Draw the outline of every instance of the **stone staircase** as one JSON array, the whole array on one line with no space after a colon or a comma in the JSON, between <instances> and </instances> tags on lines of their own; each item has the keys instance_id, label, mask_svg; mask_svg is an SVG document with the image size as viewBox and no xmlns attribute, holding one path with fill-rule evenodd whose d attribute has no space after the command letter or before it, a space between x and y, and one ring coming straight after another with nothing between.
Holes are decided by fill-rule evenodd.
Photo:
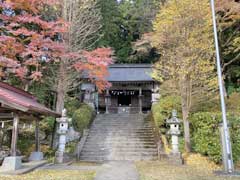
<instances>
[{"instance_id":1,"label":"stone staircase","mask_svg":"<svg viewBox=\"0 0 240 180\"><path fill-rule=\"evenodd\" d=\"M151 122L145 120L145 115L137 114L103 114L97 116L90 129L88 136L84 145L80 153L80 161L87 161L94 162L103 161L126 160L134 161L141 160L152 160L157 159L157 147L154 141L153 128L152 130Z\"/></svg>"}]
</instances>

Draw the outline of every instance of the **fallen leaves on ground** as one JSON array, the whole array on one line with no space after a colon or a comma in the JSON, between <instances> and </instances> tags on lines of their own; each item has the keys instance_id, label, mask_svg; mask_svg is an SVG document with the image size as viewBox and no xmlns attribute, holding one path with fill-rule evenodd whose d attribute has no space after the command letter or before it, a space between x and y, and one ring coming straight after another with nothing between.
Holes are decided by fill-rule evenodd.
<instances>
[{"instance_id":1,"label":"fallen leaves on ground","mask_svg":"<svg viewBox=\"0 0 240 180\"><path fill-rule=\"evenodd\" d=\"M38 170L24 175L10 176L8 176L0 175L0 179L3 180L93 180L95 175L95 172L91 171L87 171L69 170Z\"/></svg>"},{"instance_id":2,"label":"fallen leaves on ground","mask_svg":"<svg viewBox=\"0 0 240 180\"><path fill-rule=\"evenodd\" d=\"M167 162L159 161L144 161L140 162L137 162L136 165L138 170L140 174L141 180L240 180L240 177L231 177L217 176L213 173L211 165L206 165L204 160L202 164L199 160L199 162L189 163L191 162L190 160L188 165L172 165ZM192 160L194 159L193 157Z\"/></svg>"},{"instance_id":3,"label":"fallen leaves on ground","mask_svg":"<svg viewBox=\"0 0 240 180\"><path fill-rule=\"evenodd\" d=\"M221 170L222 168L221 166L216 164L208 159L208 157L204 156L203 156L200 154L195 153L192 153L188 154L183 154L184 160L187 165L192 166L201 167L210 171L214 171Z\"/></svg>"}]
</instances>

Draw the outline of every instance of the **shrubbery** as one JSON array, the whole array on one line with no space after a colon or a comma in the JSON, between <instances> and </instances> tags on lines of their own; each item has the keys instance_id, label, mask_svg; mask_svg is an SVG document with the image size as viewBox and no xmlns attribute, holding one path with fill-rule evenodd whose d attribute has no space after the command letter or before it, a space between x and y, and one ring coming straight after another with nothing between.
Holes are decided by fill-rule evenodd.
<instances>
[{"instance_id":1,"label":"shrubbery","mask_svg":"<svg viewBox=\"0 0 240 180\"><path fill-rule=\"evenodd\" d=\"M175 109L179 112L177 113L181 113L181 100L179 96L165 96L167 97L162 97L160 101L156 104L152 106L152 112L153 118L155 122L155 124L159 127L163 126L165 122L166 119L170 116L173 109Z\"/></svg>"},{"instance_id":2,"label":"shrubbery","mask_svg":"<svg viewBox=\"0 0 240 180\"><path fill-rule=\"evenodd\" d=\"M204 103L203 107L196 107L192 113L189 118L191 127L191 140L193 151L207 156L216 163L220 163L222 159L220 136L219 125L222 121L222 116L219 111L220 109L219 100L215 100ZM234 162L240 161L240 118L239 114L240 110L240 93L232 93L227 101L227 107L230 113L228 113L228 118L230 129L232 144ZM156 126L160 128L161 131L164 135L168 129L164 121L171 116L171 111L175 108L178 112L178 117L181 118L181 104L180 97L172 96L166 96L161 98L159 103L153 105L152 110L152 116L155 122ZM183 139L184 138L180 137L180 149L183 150ZM181 132L183 129L183 124L181 127ZM169 137L166 139L170 141ZM209 110L209 112L205 111Z\"/></svg>"},{"instance_id":3,"label":"shrubbery","mask_svg":"<svg viewBox=\"0 0 240 180\"><path fill-rule=\"evenodd\" d=\"M95 114L93 108L89 106L86 104L81 104L80 108L76 110L73 114L72 119L73 126L75 130L81 133L82 133L84 129L88 127L91 122L94 118Z\"/></svg>"},{"instance_id":4,"label":"shrubbery","mask_svg":"<svg viewBox=\"0 0 240 180\"><path fill-rule=\"evenodd\" d=\"M67 110L67 113L69 117L72 117L74 112L79 108L80 108L81 104L81 103L78 99L69 97L67 97L65 102L65 106Z\"/></svg>"},{"instance_id":5,"label":"shrubbery","mask_svg":"<svg viewBox=\"0 0 240 180\"><path fill-rule=\"evenodd\" d=\"M18 137L17 146L18 149L21 153L21 155L28 156L29 156L32 151L32 149L30 148L34 143L34 148L35 146L35 140L34 127L33 129L29 129L23 130L18 133Z\"/></svg>"},{"instance_id":6,"label":"shrubbery","mask_svg":"<svg viewBox=\"0 0 240 180\"><path fill-rule=\"evenodd\" d=\"M44 132L45 134L45 138L46 138L51 135L52 135L52 132L54 128L55 118L53 117L47 116L49 117L45 117L41 122L40 120L40 130Z\"/></svg>"},{"instance_id":7,"label":"shrubbery","mask_svg":"<svg viewBox=\"0 0 240 180\"><path fill-rule=\"evenodd\" d=\"M192 138L193 150L204 155L206 155L212 160L217 163L220 163L222 158L221 151L220 133L219 128L219 123L221 123L222 122L221 113L203 112L199 112L201 113L196 113L192 115L190 119L192 126ZM228 114L228 117L231 134L232 145L233 153L233 157L236 162L240 159L240 120L239 116L232 114Z\"/></svg>"}]
</instances>

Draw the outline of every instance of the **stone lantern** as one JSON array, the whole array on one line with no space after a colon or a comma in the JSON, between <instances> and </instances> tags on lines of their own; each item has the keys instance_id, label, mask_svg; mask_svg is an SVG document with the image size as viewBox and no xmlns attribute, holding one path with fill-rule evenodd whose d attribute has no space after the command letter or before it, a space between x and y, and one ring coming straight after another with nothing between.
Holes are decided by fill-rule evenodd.
<instances>
[{"instance_id":1,"label":"stone lantern","mask_svg":"<svg viewBox=\"0 0 240 180\"><path fill-rule=\"evenodd\" d=\"M169 156L170 161L176 164L182 164L182 159L181 154L179 150L179 145L178 138L180 135L181 134L179 129L181 121L177 117L177 112L178 111L174 110L172 112L172 118L168 119L166 123L169 124L170 124L170 129L167 133L170 135L171 135L172 146L172 150Z\"/></svg>"},{"instance_id":2,"label":"stone lantern","mask_svg":"<svg viewBox=\"0 0 240 180\"><path fill-rule=\"evenodd\" d=\"M62 117L57 119L58 124L59 122L59 127L57 132L59 135L59 140L58 149L55 156L55 162L58 163L63 163L65 158L64 154L65 150L66 141L67 137L66 136L68 131L68 127L69 119L68 119L66 114L66 110L65 108L62 112Z\"/></svg>"}]
</instances>

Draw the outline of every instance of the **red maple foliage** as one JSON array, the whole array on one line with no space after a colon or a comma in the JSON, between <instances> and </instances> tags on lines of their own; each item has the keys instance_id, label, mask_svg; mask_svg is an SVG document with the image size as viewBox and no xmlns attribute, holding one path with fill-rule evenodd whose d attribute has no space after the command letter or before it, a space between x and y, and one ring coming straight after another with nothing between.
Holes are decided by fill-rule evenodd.
<instances>
[{"instance_id":1,"label":"red maple foliage","mask_svg":"<svg viewBox=\"0 0 240 180\"><path fill-rule=\"evenodd\" d=\"M83 51L82 56L83 54L83 60L81 61L79 61L74 64L74 68L78 71L80 71L85 72L87 76L97 87L100 92L107 88L111 86L111 85L106 79L106 78L108 75L108 66L113 62L111 57L112 55L112 50L109 48L98 48L92 51Z\"/></svg>"},{"instance_id":2,"label":"red maple foliage","mask_svg":"<svg viewBox=\"0 0 240 180\"><path fill-rule=\"evenodd\" d=\"M13 74L24 81L37 81L41 79L44 68L48 62L55 61L60 62L64 57L72 60L71 66L80 72L87 72L90 80L95 83L100 91L111 85L106 80L108 65L112 63L111 56L112 52L110 48L99 48L90 52L86 51L79 53L68 51L67 43L64 43L64 33L68 32L70 24L64 21L63 19L55 17L50 20L45 19L42 13L46 7L52 7L60 4L58 0L9 0L0 2L0 77L6 77Z\"/></svg>"},{"instance_id":3,"label":"red maple foliage","mask_svg":"<svg viewBox=\"0 0 240 180\"><path fill-rule=\"evenodd\" d=\"M59 43L56 39L57 35L66 31L67 23L58 18L53 21L48 21L43 18L41 14L43 7L51 6L54 1L38 0L8 0L0 3L0 73L0 77L7 76L12 73L22 79L31 80L38 80L42 77L41 66L48 61L51 61L61 56L65 51L64 43Z\"/></svg>"}]
</instances>

